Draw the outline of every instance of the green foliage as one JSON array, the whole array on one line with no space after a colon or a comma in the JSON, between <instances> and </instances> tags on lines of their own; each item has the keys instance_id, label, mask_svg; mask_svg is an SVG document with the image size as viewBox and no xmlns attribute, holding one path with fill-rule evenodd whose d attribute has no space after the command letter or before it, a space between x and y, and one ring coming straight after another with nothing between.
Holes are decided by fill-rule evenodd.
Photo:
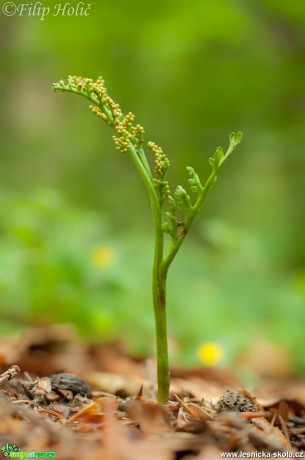
<instances>
[{"instance_id":1,"label":"green foliage","mask_svg":"<svg viewBox=\"0 0 305 460\"><path fill-rule=\"evenodd\" d=\"M99 154L111 148L111 139L100 134L100 124L87 117L85 111L70 109L78 104L65 97L55 101L48 85L58 74L63 75L76 71L97 75L102 70L112 86L113 94L135 113L141 115L140 123L146 127L150 139L158 133L158 140L175 164L173 170L177 183L184 185L185 165L190 163L197 172L206 167L202 160L203 151L210 152L216 143L225 143L224 133L236 126L243 126L248 140L241 159L232 162L204 212L212 218L214 210L228 220L256 230L272 248L282 271L297 266L305 257L303 242L304 214L299 212L302 202L305 165L304 146L305 114L302 103L305 93L303 81L303 60L305 16L302 0L295 1L239 2L219 1L208 4L199 0L156 0L138 4L121 0L113 0L95 4L89 17L49 17L39 25L38 17L25 17L21 26L9 18L1 17L14 39L4 42L1 62L3 85L6 89L0 109L1 123L1 187L28 193L37 187L48 186L60 190L63 195L87 208L103 209L118 224L133 231L126 200L135 202L145 228L149 228L150 215L146 207L146 199L137 186L129 187L132 169L127 160ZM114 173L126 191L124 198L115 189L113 194L95 193L102 181L106 188L111 185ZM234 202L234 206L227 206L227 201Z\"/></svg>"},{"instance_id":2,"label":"green foliage","mask_svg":"<svg viewBox=\"0 0 305 460\"><path fill-rule=\"evenodd\" d=\"M103 335L110 326L109 306L100 309L100 284L91 262L90 255L95 247L110 245L107 234L105 220L93 213L84 213L77 209L66 206L58 194L44 189L27 198L16 195L1 195L1 205L5 218L2 218L2 234L0 249L2 258L6 263L1 265L0 274L0 287L3 318L7 321L48 323L57 321L83 323L83 333L90 335L90 330L94 335L99 327ZM106 292L117 284L110 278L103 280L102 284ZM89 315L84 314L84 304L88 309Z\"/></svg>"},{"instance_id":3,"label":"green foliage","mask_svg":"<svg viewBox=\"0 0 305 460\"><path fill-rule=\"evenodd\" d=\"M154 327L150 304L151 236L121 231L116 234L105 215L71 206L56 191L41 189L27 197L14 193L0 194L0 205L2 210L0 248L0 289L1 333L10 333L29 324L63 322L74 322L85 339L96 340L119 337L135 352L144 355L152 353ZM224 364L236 365L236 357L258 336L285 345L289 351L290 360L296 371L302 373L305 367L303 350L305 346L303 328L305 317L304 303L305 277L301 270L297 276L284 277L273 269L272 254L258 236L246 230L219 220L204 220L199 226L199 242L188 239L187 248L181 250L179 263L172 267L172 276L168 281L169 309L169 337L175 345L171 352L173 363L193 364L199 361L196 352L199 345L206 340L216 341L225 348ZM147 339L143 343L143 334Z\"/></svg>"}]
</instances>

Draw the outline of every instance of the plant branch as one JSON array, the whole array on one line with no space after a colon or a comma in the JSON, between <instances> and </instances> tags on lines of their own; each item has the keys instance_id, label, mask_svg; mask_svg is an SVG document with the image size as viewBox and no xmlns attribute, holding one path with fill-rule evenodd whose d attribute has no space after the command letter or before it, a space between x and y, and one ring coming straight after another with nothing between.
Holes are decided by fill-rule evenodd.
<instances>
[{"instance_id":1,"label":"plant branch","mask_svg":"<svg viewBox=\"0 0 305 460\"><path fill-rule=\"evenodd\" d=\"M182 187L178 188L179 196L183 196L185 203L183 209L185 213L186 217L184 222L180 223L180 227L179 234L174 232L173 226L176 222L176 227L178 227L177 220L175 223L172 218L172 227L168 228L166 225L166 232L171 234L171 243L166 256L162 262L162 269L163 273L167 274L169 268L191 227L194 220L200 209L200 207L206 197L208 192L217 180L218 173L220 169L229 156L242 139L242 135L241 131L236 133L231 133L229 146L225 154L224 153L222 148L218 147L215 152L213 157L210 158L210 164L212 167L212 171L203 188L201 184L199 178L191 167L186 168L192 177L188 180L192 187L192 190L198 193L198 197L194 205L192 206L189 197ZM169 217L174 217L171 213Z\"/></svg>"}]
</instances>

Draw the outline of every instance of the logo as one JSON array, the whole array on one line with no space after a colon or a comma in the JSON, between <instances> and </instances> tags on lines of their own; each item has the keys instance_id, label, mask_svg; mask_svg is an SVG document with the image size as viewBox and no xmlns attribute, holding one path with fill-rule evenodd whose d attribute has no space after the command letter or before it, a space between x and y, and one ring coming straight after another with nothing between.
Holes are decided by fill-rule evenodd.
<instances>
[{"instance_id":1,"label":"logo","mask_svg":"<svg viewBox=\"0 0 305 460\"><path fill-rule=\"evenodd\" d=\"M2 445L1 448L4 457L13 458L23 459L28 458L56 458L56 453L54 452L38 451L21 451L20 447L16 445L11 445L7 443L6 445Z\"/></svg>"}]
</instances>

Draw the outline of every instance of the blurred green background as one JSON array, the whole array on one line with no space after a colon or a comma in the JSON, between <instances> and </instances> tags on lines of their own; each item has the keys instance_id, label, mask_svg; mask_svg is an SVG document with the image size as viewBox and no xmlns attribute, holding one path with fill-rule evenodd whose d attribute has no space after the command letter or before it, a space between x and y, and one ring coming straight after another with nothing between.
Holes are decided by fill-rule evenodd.
<instances>
[{"instance_id":1,"label":"blurred green background","mask_svg":"<svg viewBox=\"0 0 305 460\"><path fill-rule=\"evenodd\" d=\"M84 337L102 339L120 337L137 353L152 353L154 328L150 294L153 234L150 204L145 190L130 159L114 150L111 130L89 112L86 101L68 94L52 94L51 83L72 74L93 77L103 74L110 94L127 111L131 110L146 130L146 140L153 140L163 147L171 161L169 180L173 186L186 184L186 165L192 165L204 180L209 173L208 159L218 145L227 146L230 131L242 130L245 138L223 170L169 274L168 299L172 362L193 363L199 362L197 347L209 340L224 348L223 364L236 363L259 343L266 341L286 351L290 367L301 374L305 369L305 244L304 240L305 130L305 8L303 0L217 0L210 2L199 0L93 0L89 16L53 16L55 1L42 2L52 10L45 20L29 15L0 16L1 77L0 248L0 285L1 333L7 333L31 324L75 321Z\"/></svg>"}]
</instances>

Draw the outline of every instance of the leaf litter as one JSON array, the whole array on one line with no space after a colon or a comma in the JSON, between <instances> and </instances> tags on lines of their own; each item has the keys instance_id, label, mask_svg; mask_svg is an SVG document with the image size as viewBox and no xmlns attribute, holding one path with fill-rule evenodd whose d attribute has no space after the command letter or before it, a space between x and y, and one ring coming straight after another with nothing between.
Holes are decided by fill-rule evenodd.
<instances>
[{"instance_id":1,"label":"leaf litter","mask_svg":"<svg viewBox=\"0 0 305 460\"><path fill-rule=\"evenodd\" d=\"M23 451L55 451L57 458L68 460L80 457L90 460L132 460L136 459L159 460L218 460L221 452L278 452L304 455L305 443L305 382L262 381L255 395L243 388L235 375L227 370L208 368L184 369L173 369L170 402L165 406L156 403L154 399L155 390L152 374L153 365L148 361L131 358L118 342L95 345L82 344L77 342L70 328L54 326L34 329L22 339L0 342L1 368L0 379L0 448L16 446Z\"/></svg>"}]
</instances>

